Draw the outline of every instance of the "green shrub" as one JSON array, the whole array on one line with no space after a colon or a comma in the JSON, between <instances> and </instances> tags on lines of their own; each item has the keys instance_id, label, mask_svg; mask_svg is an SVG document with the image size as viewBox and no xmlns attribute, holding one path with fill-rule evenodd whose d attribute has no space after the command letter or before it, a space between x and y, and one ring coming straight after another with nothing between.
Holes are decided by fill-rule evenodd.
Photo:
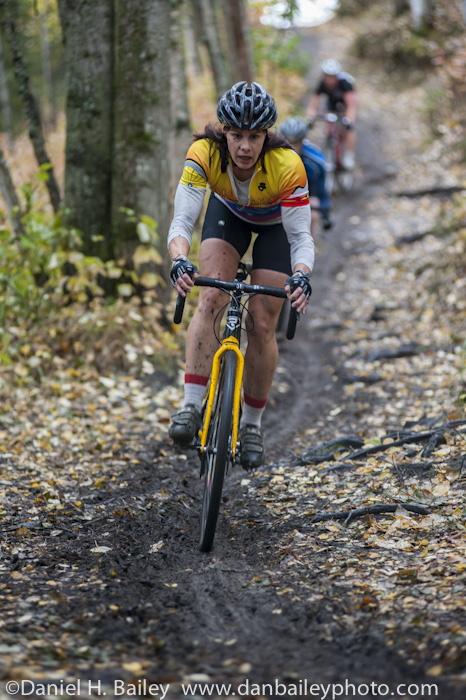
<instances>
[{"instance_id":1,"label":"green shrub","mask_svg":"<svg viewBox=\"0 0 466 700\"><path fill-rule=\"evenodd\" d=\"M81 252L81 235L78 230L64 225L61 215L53 215L35 210L31 198L32 189L28 186L22 190L27 203L26 212L22 219L24 234L18 236L6 225L0 225L0 349L4 362L10 351L12 338L7 329L24 323L35 324L54 314L61 308L74 302L85 303L92 299L103 298L111 280L116 297L127 298L144 289L152 289L160 283L160 277L147 269L152 265L160 265L161 259L154 245L157 239L156 222L149 217L141 217L137 225L137 231L141 243L133 253L133 269L128 270L115 260L104 261L97 257L87 256ZM130 216L134 216L134 212L126 212Z\"/></svg>"}]
</instances>

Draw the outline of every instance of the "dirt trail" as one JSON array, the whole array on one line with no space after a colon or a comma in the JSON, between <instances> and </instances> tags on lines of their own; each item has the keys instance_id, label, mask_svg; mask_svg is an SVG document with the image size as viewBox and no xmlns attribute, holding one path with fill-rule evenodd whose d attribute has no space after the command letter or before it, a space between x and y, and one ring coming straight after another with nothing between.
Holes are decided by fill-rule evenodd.
<instances>
[{"instance_id":1,"label":"dirt trail","mask_svg":"<svg viewBox=\"0 0 466 700\"><path fill-rule=\"evenodd\" d=\"M279 382L275 386L264 422L267 433L270 455L280 454L295 433L304 431L341 400L341 388L330 360L330 347L322 332L338 307L338 294L334 282L339 272L351 266L349 254L353 226L349 223L352 216L363 217L365 204L393 173L393 167L383 150L379 122L376 114L368 115L362 108L360 112L357 128L358 140L357 154L358 166L354 188L348 195L333 197L334 228L327 232L321 232L317 242L316 265L312 280L313 286L312 300L307 314L298 326L297 338L290 344L283 340L280 346ZM322 27L317 30L300 29L302 51L310 56L310 69L308 77L310 88L318 82L320 62L329 56L345 57L352 38L348 33L338 34ZM311 132L309 137L323 147L323 131L316 128L317 133ZM358 67L349 56L344 70L357 74ZM358 224L359 237L365 226L363 221ZM362 80L357 93L365 92Z\"/></svg>"}]
</instances>

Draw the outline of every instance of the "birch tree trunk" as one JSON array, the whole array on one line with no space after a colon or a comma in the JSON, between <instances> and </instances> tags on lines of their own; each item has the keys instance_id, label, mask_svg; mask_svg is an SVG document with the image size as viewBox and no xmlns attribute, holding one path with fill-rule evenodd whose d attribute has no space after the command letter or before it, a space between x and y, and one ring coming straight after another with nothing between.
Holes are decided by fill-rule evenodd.
<instances>
[{"instance_id":1,"label":"birch tree trunk","mask_svg":"<svg viewBox=\"0 0 466 700\"><path fill-rule=\"evenodd\" d=\"M114 142L112 196L112 219L117 257L123 256L128 262L138 241L135 223L130 222L120 208L124 207L133 210L137 216L147 215L156 221L160 238L159 252L166 257L166 232L168 227L170 171L169 162L169 146L171 126L170 93L170 0L128 0L119 4L116 19L116 49L114 117Z\"/></svg>"},{"instance_id":2,"label":"birch tree trunk","mask_svg":"<svg viewBox=\"0 0 466 700\"><path fill-rule=\"evenodd\" d=\"M70 212L67 221L83 232L83 251L106 259L113 256L111 232L111 189L113 110L113 0L59 0L59 8L65 45L67 94L66 99L66 118L67 124L65 182L65 205Z\"/></svg>"},{"instance_id":3,"label":"birch tree trunk","mask_svg":"<svg viewBox=\"0 0 466 700\"><path fill-rule=\"evenodd\" d=\"M18 13L17 0L0 0L0 22L5 32L11 52L13 63L13 67L18 88L24 106L29 128L29 134L34 150L36 158L40 166L48 166L48 177L46 184L52 206L56 213L59 209L61 198L51 162L47 153L43 133L41 117L37 101L30 87L28 70L24 61L20 43L20 34L17 21Z\"/></svg>"}]
</instances>

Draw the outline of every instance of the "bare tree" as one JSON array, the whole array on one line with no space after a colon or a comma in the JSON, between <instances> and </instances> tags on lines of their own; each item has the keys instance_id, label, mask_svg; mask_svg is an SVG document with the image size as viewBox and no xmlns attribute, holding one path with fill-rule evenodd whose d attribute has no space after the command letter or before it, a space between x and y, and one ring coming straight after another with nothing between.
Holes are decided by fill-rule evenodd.
<instances>
[{"instance_id":1,"label":"bare tree","mask_svg":"<svg viewBox=\"0 0 466 700\"><path fill-rule=\"evenodd\" d=\"M186 0L172 0L171 6L171 114L173 126L170 161L171 171L171 189L173 193L177 183L184 163L186 152L191 142L192 138L188 100L188 95L184 38L186 35L184 31L185 24L184 20L187 9Z\"/></svg>"},{"instance_id":2,"label":"bare tree","mask_svg":"<svg viewBox=\"0 0 466 700\"><path fill-rule=\"evenodd\" d=\"M20 205L11 176L9 168L1 147L0 148L0 189L8 211L13 227L14 232L18 235L23 234L23 229L21 221L21 210Z\"/></svg>"},{"instance_id":3,"label":"bare tree","mask_svg":"<svg viewBox=\"0 0 466 700\"><path fill-rule=\"evenodd\" d=\"M195 14L193 10L193 6L191 2L186 2L185 10L181 16L182 26L186 50L187 70L198 77L203 71L203 63L201 54L199 50L199 46L201 42L201 38L202 28L200 20Z\"/></svg>"},{"instance_id":4,"label":"bare tree","mask_svg":"<svg viewBox=\"0 0 466 700\"><path fill-rule=\"evenodd\" d=\"M12 57L15 76L20 95L22 99L29 127L29 133L37 161L42 168L47 168L48 176L46 183L51 203L55 212L59 210L61 199L60 192L55 177L52 165L46 149L42 126L42 122L37 101L30 87L29 74L24 60L20 42L20 31L18 27L18 11L17 0L0 0L0 21L8 41Z\"/></svg>"},{"instance_id":5,"label":"bare tree","mask_svg":"<svg viewBox=\"0 0 466 700\"><path fill-rule=\"evenodd\" d=\"M193 8L194 15L200 22L202 28L200 37L208 52L210 64L214 79L217 97L219 97L231 86L231 81L228 68L223 53L220 39L217 19L215 9L217 0L191 0Z\"/></svg>"},{"instance_id":6,"label":"bare tree","mask_svg":"<svg viewBox=\"0 0 466 700\"><path fill-rule=\"evenodd\" d=\"M47 120L52 128L56 127L57 115L56 104L53 86L50 51L50 45L48 23L48 14L39 8L40 36L43 80L46 94L48 109Z\"/></svg>"},{"instance_id":7,"label":"bare tree","mask_svg":"<svg viewBox=\"0 0 466 700\"><path fill-rule=\"evenodd\" d=\"M433 22L434 9L435 5L435 0L409 0L411 10L412 22L412 26L415 31L417 31L424 27L431 27Z\"/></svg>"},{"instance_id":8,"label":"bare tree","mask_svg":"<svg viewBox=\"0 0 466 700\"><path fill-rule=\"evenodd\" d=\"M0 34L0 109L2 130L7 133L10 140L11 140L12 130L12 121L9 92L6 77L6 73L3 52L3 47L1 33Z\"/></svg>"},{"instance_id":9,"label":"bare tree","mask_svg":"<svg viewBox=\"0 0 466 700\"><path fill-rule=\"evenodd\" d=\"M233 83L244 80L250 83L254 78L254 71L253 56L248 23L246 2L243 0L223 0L222 5L229 48L229 59L231 75L231 79Z\"/></svg>"}]
</instances>

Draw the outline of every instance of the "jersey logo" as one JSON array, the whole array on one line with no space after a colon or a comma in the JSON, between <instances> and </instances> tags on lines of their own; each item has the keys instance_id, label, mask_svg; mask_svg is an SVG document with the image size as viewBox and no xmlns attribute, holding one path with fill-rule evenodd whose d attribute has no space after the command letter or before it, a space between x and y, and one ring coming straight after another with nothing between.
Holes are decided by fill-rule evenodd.
<instances>
[{"instance_id":1,"label":"jersey logo","mask_svg":"<svg viewBox=\"0 0 466 700\"><path fill-rule=\"evenodd\" d=\"M266 189L266 184L264 182L260 182L262 183L259 183L258 188L260 192L261 190L261 192Z\"/></svg>"}]
</instances>

